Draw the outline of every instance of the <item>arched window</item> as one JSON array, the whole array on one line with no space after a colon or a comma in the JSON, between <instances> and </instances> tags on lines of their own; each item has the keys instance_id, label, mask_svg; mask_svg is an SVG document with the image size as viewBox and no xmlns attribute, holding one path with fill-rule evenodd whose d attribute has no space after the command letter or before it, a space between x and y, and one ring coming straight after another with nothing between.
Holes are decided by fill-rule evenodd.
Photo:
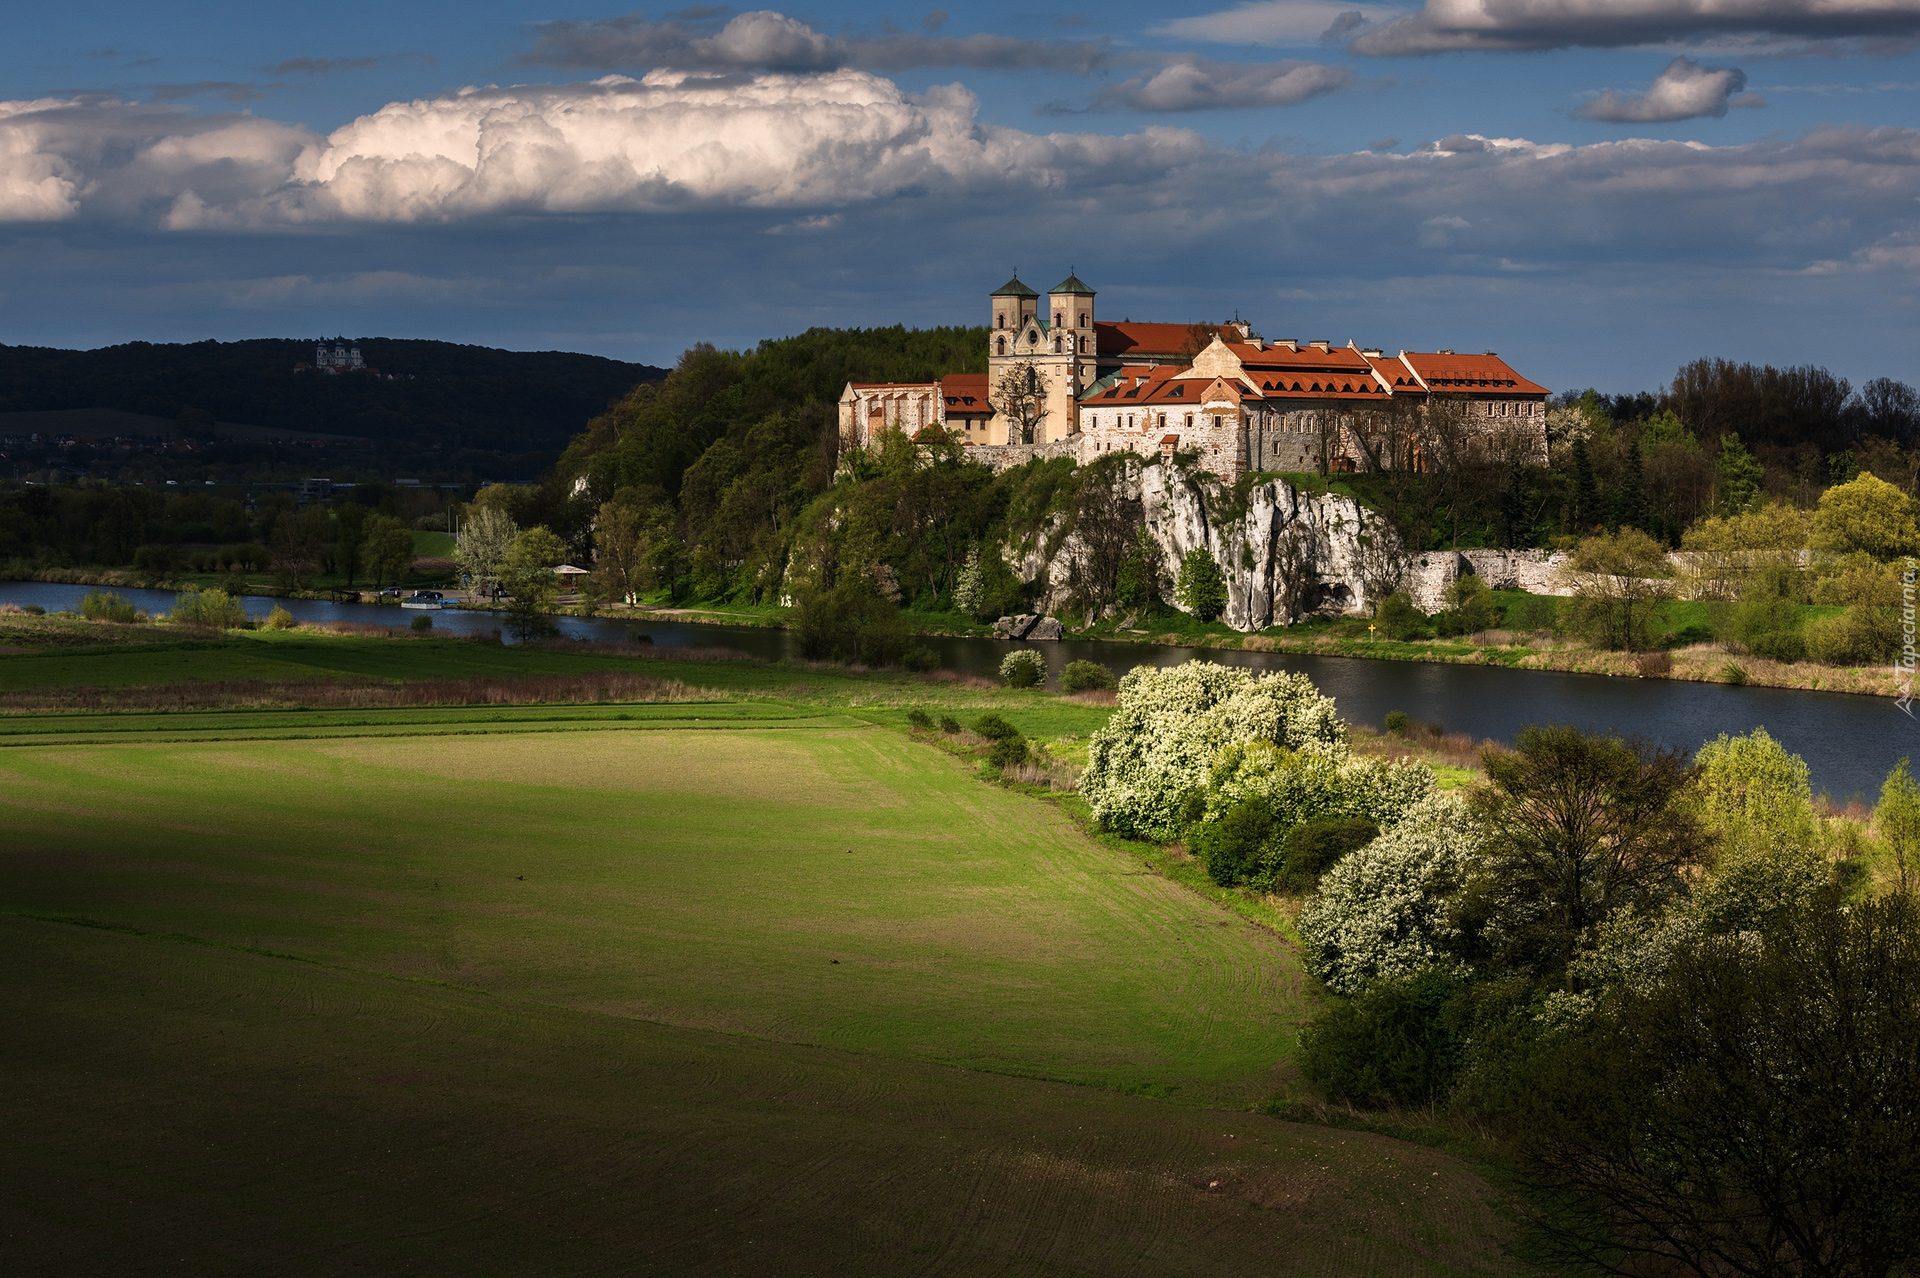
<instances>
[{"instance_id":1,"label":"arched window","mask_svg":"<svg viewBox=\"0 0 1920 1278\"><path fill-rule=\"evenodd\" d=\"M1053 340L1053 352L1057 354L1062 352L1062 345L1061 338L1056 335Z\"/></svg>"},{"instance_id":2,"label":"arched window","mask_svg":"<svg viewBox=\"0 0 1920 1278\"><path fill-rule=\"evenodd\" d=\"M1078 327L1083 329L1088 327L1089 315L1083 312L1078 315Z\"/></svg>"},{"instance_id":3,"label":"arched window","mask_svg":"<svg viewBox=\"0 0 1920 1278\"><path fill-rule=\"evenodd\" d=\"M1054 312L1054 326L1059 327L1064 326L1065 320L1064 312Z\"/></svg>"},{"instance_id":4,"label":"arched window","mask_svg":"<svg viewBox=\"0 0 1920 1278\"><path fill-rule=\"evenodd\" d=\"M997 339L997 354L1004 355L1007 353L1006 340L1004 336Z\"/></svg>"},{"instance_id":5,"label":"arched window","mask_svg":"<svg viewBox=\"0 0 1920 1278\"><path fill-rule=\"evenodd\" d=\"M996 315L996 328L1004 329L1006 316L1002 312L1001 314Z\"/></svg>"}]
</instances>

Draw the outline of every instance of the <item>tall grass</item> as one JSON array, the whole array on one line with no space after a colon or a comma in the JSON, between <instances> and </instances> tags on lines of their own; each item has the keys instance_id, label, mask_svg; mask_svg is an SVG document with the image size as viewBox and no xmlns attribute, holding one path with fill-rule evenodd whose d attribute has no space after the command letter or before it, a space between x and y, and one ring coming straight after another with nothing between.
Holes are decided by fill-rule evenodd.
<instances>
[{"instance_id":1,"label":"tall grass","mask_svg":"<svg viewBox=\"0 0 1920 1278\"><path fill-rule=\"evenodd\" d=\"M691 687L679 681L617 670L581 674L422 680L399 684L369 681L214 681L145 687L35 689L0 694L0 712L28 712L56 710L151 711L300 708L383 708L702 701L722 699L722 694Z\"/></svg>"}]
</instances>

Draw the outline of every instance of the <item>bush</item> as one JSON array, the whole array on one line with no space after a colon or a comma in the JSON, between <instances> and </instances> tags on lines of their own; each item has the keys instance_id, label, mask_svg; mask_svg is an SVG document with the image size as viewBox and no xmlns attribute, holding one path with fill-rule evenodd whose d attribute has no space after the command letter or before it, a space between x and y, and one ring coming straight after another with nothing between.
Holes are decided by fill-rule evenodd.
<instances>
[{"instance_id":1,"label":"bush","mask_svg":"<svg viewBox=\"0 0 1920 1278\"><path fill-rule=\"evenodd\" d=\"M1279 873L1275 877L1275 887L1292 892L1309 892L1318 885L1321 875L1343 857L1367 845L1380 835L1377 823L1363 817L1350 817L1304 823L1291 829L1282 841Z\"/></svg>"},{"instance_id":2,"label":"bush","mask_svg":"<svg viewBox=\"0 0 1920 1278\"><path fill-rule=\"evenodd\" d=\"M907 719L911 727L923 730L930 730L933 725L933 721L926 711L916 707L908 712Z\"/></svg>"},{"instance_id":3,"label":"bush","mask_svg":"<svg viewBox=\"0 0 1920 1278\"><path fill-rule=\"evenodd\" d=\"M962 726L956 718L950 715L942 715L939 721L939 727L942 732L948 734L957 734L962 730Z\"/></svg>"},{"instance_id":4,"label":"bush","mask_svg":"<svg viewBox=\"0 0 1920 1278\"><path fill-rule=\"evenodd\" d=\"M907 670L917 673L926 673L941 668L940 657L928 646L918 643L910 643L904 652L901 663Z\"/></svg>"},{"instance_id":5,"label":"bush","mask_svg":"<svg viewBox=\"0 0 1920 1278\"><path fill-rule=\"evenodd\" d=\"M997 740L1021 736L1020 732L1001 716L994 712L987 712L974 720L970 728L977 734L991 740Z\"/></svg>"},{"instance_id":6,"label":"bush","mask_svg":"<svg viewBox=\"0 0 1920 1278\"><path fill-rule=\"evenodd\" d=\"M989 754L989 761L993 766L1002 768L1026 762L1030 752L1027 740L1016 732L1014 735L1001 737L995 740Z\"/></svg>"},{"instance_id":7,"label":"bush","mask_svg":"<svg viewBox=\"0 0 1920 1278\"><path fill-rule=\"evenodd\" d=\"M115 592L90 591L81 598L79 609L81 616L90 620L101 620L124 623L131 623L140 619L140 615L132 602Z\"/></svg>"},{"instance_id":8,"label":"bush","mask_svg":"<svg viewBox=\"0 0 1920 1278\"><path fill-rule=\"evenodd\" d=\"M1039 685L1044 678L1046 671L1045 659L1037 652L1031 649L1019 649L1008 654L1001 663L1000 672L1011 688L1030 688Z\"/></svg>"},{"instance_id":9,"label":"bush","mask_svg":"<svg viewBox=\"0 0 1920 1278\"><path fill-rule=\"evenodd\" d=\"M857 662L873 667L900 664L913 637L894 604L860 584L844 583L832 590L804 593L796 610L794 627L802 655L810 659Z\"/></svg>"},{"instance_id":10,"label":"bush","mask_svg":"<svg viewBox=\"0 0 1920 1278\"><path fill-rule=\"evenodd\" d=\"M1384 719L1384 728L1389 733L1397 735L1406 735L1410 726L1410 718L1405 712L1396 710L1387 713Z\"/></svg>"},{"instance_id":11,"label":"bush","mask_svg":"<svg viewBox=\"0 0 1920 1278\"><path fill-rule=\"evenodd\" d=\"M1554 629L1559 620L1561 601L1557 597L1533 595L1529 594L1506 605L1503 622L1511 629L1526 631L1546 631Z\"/></svg>"},{"instance_id":12,"label":"bush","mask_svg":"<svg viewBox=\"0 0 1920 1278\"><path fill-rule=\"evenodd\" d=\"M241 628L247 623L244 608L239 600L218 589L184 591L177 595L170 619L176 623L219 628Z\"/></svg>"},{"instance_id":13,"label":"bush","mask_svg":"<svg viewBox=\"0 0 1920 1278\"><path fill-rule=\"evenodd\" d=\"M294 628L296 624L295 620L290 612L282 606L275 605L269 613L265 623L268 629L282 631Z\"/></svg>"},{"instance_id":14,"label":"bush","mask_svg":"<svg viewBox=\"0 0 1920 1278\"><path fill-rule=\"evenodd\" d=\"M1235 803L1216 821L1200 825L1193 833L1191 846L1195 855L1200 858L1215 882L1223 886L1233 886L1256 874L1274 836L1278 818L1273 803L1266 796L1253 796Z\"/></svg>"},{"instance_id":15,"label":"bush","mask_svg":"<svg viewBox=\"0 0 1920 1278\"><path fill-rule=\"evenodd\" d=\"M1806 631L1806 649L1813 660L1832 665L1866 665L1888 660L1900 646L1901 632L1895 610L1855 605L1839 616L1823 618L1810 624Z\"/></svg>"},{"instance_id":16,"label":"bush","mask_svg":"<svg viewBox=\"0 0 1920 1278\"><path fill-rule=\"evenodd\" d=\"M179 571L180 563L176 549L170 545L156 545L139 546L134 555L133 566L142 579L152 583L162 582L172 579Z\"/></svg>"},{"instance_id":17,"label":"bush","mask_svg":"<svg viewBox=\"0 0 1920 1278\"><path fill-rule=\"evenodd\" d=\"M1735 606L1729 615L1726 625L1727 637L1742 646L1753 655L1773 660L1791 663L1802 659L1806 654L1806 642L1801 633L1801 609L1798 601L1776 596L1749 599Z\"/></svg>"},{"instance_id":18,"label":"bush","mask_svg":"<svg viewBox=\"0 0 1920 1278\"><path fill-rule=\"evenodd\" d=\"M1470 573L1456 578L1446 591L1447 608L1435 619L1437 634L1446 637L1481 633L1496 624L1497 616L1490 589L1482 577Z\"/></svg>"},{"instance_id":19,"label":"bush","mask_svg":"<svg viewBox=\"0 0 1920 1278\"><path fill-rule=\"evenodd\" d=\"M1407 639L1424 636L1429 617L1415 606L1407 592L1395 592L1382 601L1376 616L1376 623L1383 634L1390 639Z\"/></svg>"},{"instance_id":20,"label":"bush","mask_svg":"<svg viewBox=\"0 0 1920 1278\"><path fill-rule=\"evenodd\" d=\"M1224 610L1228 599L1227 585L1218 565L1209 551L1202 547L1196 547L1183 558L1176 586L1176 597L1179 603L1202 622L1209 622L1219 617Z\"/></svg>"},{"instance_id":21,"label":"bush","mask_svg":"<svg viewBox=\"0 0 1920 1278\"><path fill-rule=\"evenodd\" d=\"M434 623L432 616L428 614L423 614L413 618L410 624L413 631L421 633L429 632L433 629Z\"/></svg>"},{"instance_id":22,"label":"bush","mask_svg":"<svg viewBox=\"0 0 1920 1278\"><path fill-rule=\"evenodd\" d=\"M1068 664L1062 672L1060 684L1063 693L1071 694L1088 690L1110 690L1116 688L1117 681L1110 670L1096 662L1085 660L1076 660Z\"/></svg>"},{"instance_id":23,"label":"bush","mask_svg":"<svg viewBox=\"0 0 1920 1278\"><path fill-rule=\"evenodd\" d=\"M1464 1036L1454 1000L1462 985L1456 976L1431 968L1379 983L1351 1001L1332 1005L1301 1034L1301 1071L1333 1100L1372 1106L1394 1104L1433 1105L1444 1097L1460 1065Z\"/></svg>"}]
</instances>

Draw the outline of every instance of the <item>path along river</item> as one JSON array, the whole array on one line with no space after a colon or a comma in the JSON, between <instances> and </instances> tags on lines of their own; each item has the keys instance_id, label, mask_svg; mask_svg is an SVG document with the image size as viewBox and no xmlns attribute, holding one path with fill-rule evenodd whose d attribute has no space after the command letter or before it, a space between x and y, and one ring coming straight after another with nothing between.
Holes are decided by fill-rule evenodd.
<instances>
[{"instance_id":1,"label":"path along river","mask_svg":"<svg viewBox=\"0 0 1920 1278\"><path fill-rule=\"evenodd\" d=\"M1887 773L1902 756L1920 756L1920 724L1888 699L1844 694L1513 670L1491 667L1094 642L1044 642L1027 645L987 639L929 638L946 669L995 676L1001 658L1014 647L1029 646L1046 658L1052 679L1069 660L1090 659L1121 673L1138 664L1172 665L1196 658L1264 670L1292 670L1309 675L1351 721L1378 725L1395 709L1450 730L1507 742L1529 723L1570 723L1692 749L1722 732L1737 734L1762 726L1809 763L1815 788L1841 800L1856 795L1874 799ZM646 634L657 646L725 646L766 660L796 656L791 631L675 622L557 617L562 634L572 638L617 640ZM500 614L474 611L411 612L394 605L353 604L247 597L248 614L259 619L278 603L303 622L352 622L401 627L430 614L437 634L489 634L502 628ZM0 581L0 603L37 604L50 611L73 608L91 587ZM174 600L169 592L131 589L119 592L149 612L167 611Z\"/></svg>"}]
</instances>

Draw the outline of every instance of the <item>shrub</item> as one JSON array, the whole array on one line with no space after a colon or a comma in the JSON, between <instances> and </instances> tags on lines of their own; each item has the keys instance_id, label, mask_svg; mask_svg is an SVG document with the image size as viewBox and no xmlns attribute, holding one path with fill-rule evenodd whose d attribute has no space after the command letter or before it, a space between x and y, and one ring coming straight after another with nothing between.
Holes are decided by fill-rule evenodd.
<instances>
[{"instance_id":1,"label":"shrub","mask_svg":"<svg viewBox=\"0 0 1920 1278\"><path fill-rule=\"evenodd\" d=\"M1504 620L1511 629L1527 631L1541 631L1552 630L1558 622L1561 604L1557 597L1528 594L1506 606Z\"/></svg>"},{"instance_id":2,"label":"shrub","mask_svg":"<svg viewBox=\"0 0 1920 1278\"><path fill-rule=\"evenodd\" d=\"M434 623L432 616L428 614L422 614L413 618L410 624L413 631L423 633L429 632L433 629Z\"/></svg>"},{"instance_id":3,"label":"shrub","mask_svg":"<svg viewBox=\"0 0 1920 1278\"><path fill-rule=\"evenodd\" d=\"M156 544L139 547L134 554L133 566L142 579L151 583L164 582L174 577L179 570L179 558L176 550L173 546Z\"/></svg>"},{"instance_id":4,"label":"shrub","mask_svg":"<svg viewBox=\"0 0 1920 1278\"><path fill-rule=\"evenodd\" d=\"M948 734L957 734L962 730L962 726L956 718L950 715L942 715L939 721L939 727L942 732Z\"/></svg>"},{"instance_id":5,"label":"shrub","mask_svg":"<svg viewBox=\"0 0 1920 1278\"><path fill-rule=\"evenodd\" d=\"M996 767L1003 768L1026 762L1030 753L1027 739L1017 733L1010 736L1003 736L995 739L989 753L989 763Z\"/></svg>"},{"instance_id":6,"label":"shrub","mask_svg":"<svg viewBox=\"0 0 1920 1278\"><path fill-rule=\"evenodd\" d=\"M1901 632L1894 609L1858 606L1849 607L1842 615L1817 620L1806 628L1806 649L1814 660L1833 665L1866 665L1889 659L1900 646Z\"/></svg>"},{"instance_id":7,"label":"shrub","mask_svg":"<svg viewBox=\"0 0 1920 1278\"><path fill-rule=\"evenodd\" d=\"M102 620L124 623L132 623L141 618L132 602L115 592L90 591L81 598L79 610L83 618L91 620Z\"/></svg>"},{"instance_id":8,"label":"shrub","mask_svg":"<svg viewBox=\"0 0 1920 1278\"><path fill-rule=\"evenodd\" d=\"M1663 649L1638 654L1635 658L1634 663L1638 674L1643 677L1663 677L1671 673L1673 666L1671 653Z\"/></svg>"},{"instance_id":9,"label":"shrub","mask_svg":"<svg viewBox=\"0 0 1920 1278\"><path fill-rule=\"evenodd\" d=\"M1750 598L1734 606L1725 624L1726 636L1754 655L1783 662L1796 662L1806 656L1806 643L1801 632L1801 607L1796 600L1777 596Z\"/></svg>"},{"instance_id":10,"label":"shrub","mask_svg":"<svg viewBox=\"0 0 1920 1278\"><path fill-rule=\"evenodd\" d=\"M1117 680L1105 666L1089 660L1076 660L1068 664L1062 672L1060 684L1062 692L1071 694L1087 690L1111 690L1117 686Z\"/></svg>"},{"instance_id":11,"label":"shrub","mask_svg":"<svg viewBox=\"0 0 1920 1278\"><path fill-rule=\"evenodd\" d=\"M246 619L243 605L224 591L216 589L186 591L178 594L170 616L173 622L206 627L239 628L245 625Z\"/></svg>"},{"instance_id":12,"label":"shrub","mask_svg":"<svg viewBox=\"0 0 1920 1278\"><path fill-rule=\"evenodd\" d=\"M861 584L844 583L830 591L807 592L799 599L794 626L802 655L810 659L858 662L873 667L899 664L912 638L895 605Z\"/></svg>"},{"instance_id":13,"label":"shrub","mask_svg":"<svg viewBox=\"0 0 1920 1278\"><path fill-rule=\"evenodd\" d=\"M1476 854L1476 837L1467 814L1455 798L1438 792L1422 802L1399 826L1338 861L1322 878L1320 889L1301 912L1297 923L1308 967L1336 992L1354 994L1380 979L1401 976L1447 963L1446 946L1457 938L1445 901L1463 879Z\"/></svg>"},{"instance_id":14,"label":"shrub","mask_svg":"<svg viewBox=\"0 0 1920 1278\"><path fill-rule=\"evenodd\" d=\"M1044 658L1036 651L1024 648L1009 653L1001 662L1000 673L1011 688L1028 688L1038 686L1044 678L1046 670Z\"/></svg>"},{"instance_id":15,"label":"shrub","mask_svg":"<svg viewBox=\"0 0 1920 1278\"><path fill-rule=\"evenodd\" d=\"M925 644L909 643L900 662L908 670L917 673L926 673L941 668L941 662L938 654Z\"/></svg>"},{"instance_id":16,"label":"shrub","mask_svg":"<svg viewBox=\"0 0 1920 1278\"><path fill-rule=\"evenodd\" d=\"M1425 633L1428 617L1414 605L1407 592L1395 592L1382 601L1376 616L1376 623L1383 634L1392 639L1406 639L1418 637Z\"/></svg>"},{"instance_id":17,"label":"shrub","mask_svg":"<svg viewBox=\"0 0 1920 1278\"><path fill-rule=\"evenodd\" d=\"M1317 886L1323 873L1342 858L1372 842L1380 833L1379 825L1364 817L1347 817L1310 822L1296 826L1287 833L1281 845L1279 872L1275 877L1275 886L1287 891L1304 892Z\"/></svg>"},{"instance_id":18,"label":"shrub","mask_svg":"<svg viewBox=\"0 0 1920 1278\"><path fill-rule=\"evenodd\" d=\"M1257 872L1273 838L1278 820L1274 804L1267 796L1254 795L1235 803L1218 820L1200 825L1194 832L1190 846L1216 883L1228 887L1242 882Z\"/></svg>"},{"instance_id":19,"label":"shrub","mask_svg":"<svg viewBox=\"0 0 1920 1278\"><path fill-rule=\"evenodd\" d=\"M269 613L265 624L269 629L281 631L293 628L296 624L295 620L290 612L282 606L275 605Z\"/></svg>"},{"instance_id":20,"label":"shrub","mask_svg":"<svg viewBox=\"0 0 1920 1278\"><path fill-rule=\"evenodd\" d=\"M987 712L974 720L971 727L976 734L991 740L1005 739L1020 736L1019 730L995 712Z\"/></svg>"},{"instance_id":21,"label":"shrub","mask_svg":"<svg viewBox=\"0 0 1920 1278\"><path fill-rule=\"evenodd\" d=\"M1183 558L1176 586L1176 597L1179 603L1201 621L1208 622L1218 618L1224 610L1228 599L1227 585L1218 565L1209 551L1203 547L1196 547Z\"/></svg>"},{"instance_id":22,"label":"shrub","mask_svg":"<svg viewBox=\"0 0 1920 1278\"><path fill-rule=\"evenodd\" d=\"M924 730L930 730L934 722L925 710L917 707L909 711L907 717L909 724L914 728Z\"/></svg>"},{"instance_id":23,"label":"shrub","mask_svg":"<svg viewBox=\"0 0 1920 1278\"><path fill-rule=\"evenodd\" d=\"M1458 577L1447 589L1445 596L1447 607L1435 620L1437 632L1446 637L1479 633L1492 627L1498 619L1490 588L1481 576L1469 573Z\"/></svg>"},{"instance_id":24,"label":"shrub","mask_svg":"<svg viewBox=\"0 0 1920 1278\"><path fill-rule=\"evenodd\" d=\"M1387 713L1384 719L1384 727L1387 732L1398 735L1406 735L1410 726L1410 718L1405 712L1396 710Z\"/></svg>"},{"instance_id":25,"label":"shrub","mask_svg":"<svg viewBox=\"0 0 1920 1278\"><path fill-rule=\"evenodd\" d=\"M1443 1098L1459 1068L1464 1042L1462 1019L1453 1006L1461 984L1457 977L1440 969L1430 968L1379 983L1351 1001L1332 1005L1300 1035L1302 1073L1334 1100L1373 1106L1392 1104L1432 1105Z\"/></svg>"},{"instance_id":26,"label":"shrub","mask_svg":"<svg viewBox=\"0 0 1920 1278\"><path fill-rule=\"evenodd\" d=\"M1736 686L1744 685L1748 677L1746 670L1736 662L1729 661L1723 664L1718 672L1721 679L1728 684Z\"/></svg>"}]
</instances>

